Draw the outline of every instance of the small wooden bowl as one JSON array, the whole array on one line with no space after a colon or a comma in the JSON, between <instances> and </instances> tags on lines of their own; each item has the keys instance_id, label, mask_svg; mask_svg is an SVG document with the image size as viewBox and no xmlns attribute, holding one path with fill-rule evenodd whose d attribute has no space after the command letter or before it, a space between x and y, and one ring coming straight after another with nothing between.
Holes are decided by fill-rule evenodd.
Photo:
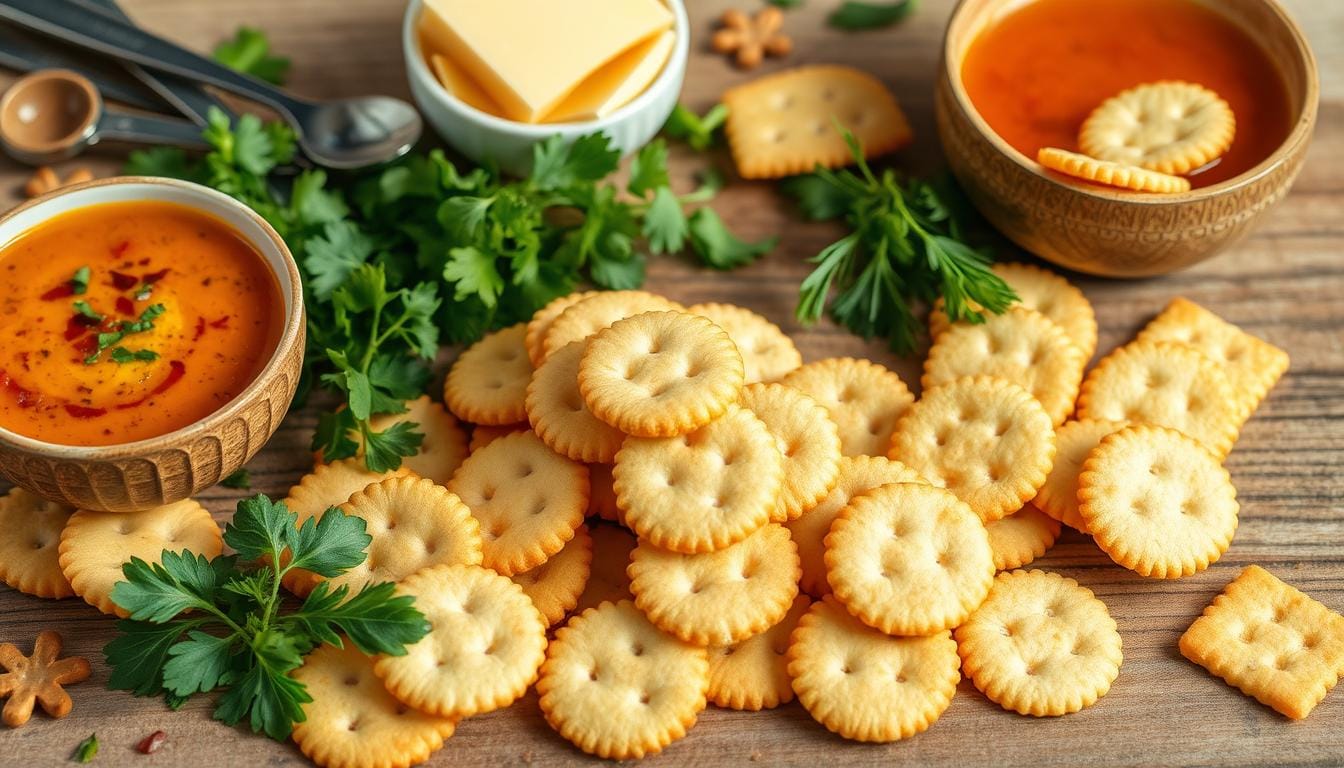
<instances>
[{"instance_id":1,"label":"small wooden bowl","mask_svg":"<svg viewBox=\"0 0 1344 768\"><path fill-rule=\"evenodd\" d=\"M47 499L79 508L118 512L141 510L185 499L231 474L251 459L276 430L294 395L302 365L305 337L302 291L298 270L284 241L262 217L228 196L198 184L162 178L122 177L88 182L54 191L18 207L0 218L0 244L11 242L15 237L60 213L98 203L155 200L190 206L226 222L256 248L276 276L285 305L285 326L273 356L255 380L227 405L196 423L161 436L125 444L105 446L70 446L47 443L0 428L0 474L11 482Z\"/></svg>"},{"instance_id":2,"label":"small wooden bowl","mask_svg":"<svg viewBox=\"0 0 1344 768\"><path fill-rule=\"evenodd\" d=\"M1301 30L1275 0L1225 0L1217 8L1249 33L1281 68L1296 122L1283 144L1260 164L1237 177L1183 194L1149 195L1065 183L1046 174L1042 167L1000 138L973 107L959 75L966 51L979 33L997 18L1021 4L1021 0L962 0L953 11L946 30L935 97L938 132L950 167L974 204L995 227L1025 249L1062 266L1087 273L1113 277L1141 277L1163 274L1189 267L1225 249L1249 233L1289 189L1300 170L1316 120L1319 85L1315 59Z\"/></svg>"}]
</instances>

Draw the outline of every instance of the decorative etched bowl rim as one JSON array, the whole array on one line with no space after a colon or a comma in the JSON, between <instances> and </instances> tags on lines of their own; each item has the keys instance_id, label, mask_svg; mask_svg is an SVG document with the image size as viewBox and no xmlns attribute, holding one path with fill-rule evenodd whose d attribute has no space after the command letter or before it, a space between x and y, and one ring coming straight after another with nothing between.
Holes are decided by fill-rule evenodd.
<instances>
[{"instance_id":1,"label":"decorative etched bowl rim","mask_svg":"<svg viewBox=\"0 0 1344 768\"><path fill-rule=\"evenodd\" d=\"M1294 154L1300 145L1311 140L1319 98L1319 76L1315 56L1302 30L1277 0L1254 0L1270 10L1283 31L1289 34L1306 76L1301 104L1297 106L1294 127L1280 145L1257 165L1239 175L1205 187L1196 188L1184 193L1146 194L1123 190L1110 190L1098 185L1068 184L1046 172L1044 168L1000 137L980 114L967 93L961 79L961 64L970 41L959 50L954 50L951 32L974 0L958 0L946 24L942 46L942 76L946 78L957 106L975 128L996 150L1025 170L1053 185L1099 200L1148 206L1167 205L1210 199L1255 183L1272 172ZM1241 26L1258 42L1266 32ZM1280 75L1286 78L1290 73L1281 70Z\"/></svg>"},{"instance_id":2,"label":"decorative etched bowl rim","mask_svg":"<svg viewBox=\"0 0 1344 768\"><path fill-rule=\"evenodd\" d=\"M291 253L281 237L267 221L249 207L223 193L196 183L168 178L137 176L117 176L63 187L23 203L0 216L0 229L16 217L58 199L108 187L133 186L164 187L179 191L182 195L157 197L149 194L134 199L171 202L190 207L217 218L225 211L238 215L255 225L265 239L261 240L239 231L240 235L262 254L263 261L280 284L286 315L285 326L268 362L243 391L219 408L198 421L164 434L131 442L98 446L67 445L43 441L0 427L0 442L21 450L64 460L93 461L142 456L209 433L236 416L252 401L265 394L267 382L280 373L285 359L302 336L305 315L300 274ZM112 202L95 198L74 208ZM274 265L277 260L284 266L285 274L280 274ZM0 249L12 242L11 238L0 244ZM34 226L50 219L44 216Z\"/></svg>"}]
</instances>

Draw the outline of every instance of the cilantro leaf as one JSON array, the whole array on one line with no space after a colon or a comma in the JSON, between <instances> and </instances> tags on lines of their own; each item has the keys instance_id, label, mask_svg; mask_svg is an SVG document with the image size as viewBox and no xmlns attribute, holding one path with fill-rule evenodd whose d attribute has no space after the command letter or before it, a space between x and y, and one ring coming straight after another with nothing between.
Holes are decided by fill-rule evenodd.
<instances>
[{"instance_id":1,"label":"cilantro leaf","mask_svg":"<svg viewBox=\"0 0 1344 768\"><path fill-rule=\"evenodd\" d=\"M349 208L339 193L326 189L327 177L325 172L320 170L307 170L295 178L290 196L290 206L297 223L307 227L331 224L343 220L349 213ZM306 249L311 250L311 241L305 244ZM273 146L277 141L272 137Z\"/></svg>"},{"instance_id":2,"label":"cilantro leaf","mask_svg":"<svg viewBox=\"0 0 1344 768\"><path fill-rule=\"evenodd\" d=\"M384 472L396 469L400 466L402 457L416 455L424 439L424 434L415 430L416 423L403 421L395 424L380 432L365 429L364 444L366 466L373 472Z\"/></svg>"},{"instance_id":3,"label":"cilantro leaf","mask_svg":"<svg viewBox=\"0 0 1344 768\"><path fill-rule=\"evenodd\" d=\"M626 187L630 193L643 197L650 191L668 187L669 183L667 164L668 152L666 143L661 139L655 139L638 151L631 164L630 177Z\"/></svg>"},{"instance_id":4,"label":"cilantro leaf","mask_svg":"<svg viewBox=\"0 0 1344 768\"><path fill-rule=\"evenodd\" d=\"M280 554L289 542L290 532L298 516L288 510L283 501L273 501L262 493L239 501L233 519L226 524L223 539L224 543L236 552L241 559L248 561L270 559Z\"/></svg>"},{"instance_id":5,"label":"cilantro leaf","mask_svg":"<svg viewBox=\"0 0 1344 768\"><path fill-rule=\"evenodd\" d=\"M310 635L337 646L341 644L337 630L344 633L365 654L405 655L405 646L417 642L429 632L429 625L422 614L413 607L413 598L394 595L395 584L389 582L367 585L351 597L345 585L329 591L329 583L321 582L314 589L297 612L289 617L291 621L301 624Z\"/></svg>"},{"instance_id":6,"label":"cilantro leaf","mask_svg":"<svg viewBox=\"0 0 1344 768\"><path fill-rule=\"evenodd\" d=\"M833 27L850 30L868 29L892 25L908 17L915 10L917 0L900 0L884 3L861 2L857 0L847 0L828 16L828 23Z\"/></svg>"},{"instance_id":7,"label":"cilantro leaf","mask_svg":"<svg viewBox=\"0 0 1344 768\"><path fill-rule=\"evenodd\" d=\"M232 683L234 673L230 666L233 647L238 639L233 635L219 637L196 630L188 631L188 639L168 648L168 659L163 666L163 687L174 695L185 696L198 692L207 692L221 685Z\"/></svg>"},{"instance_id":8,"label":"cilantro leaf","mask_svg":"<svg viewBox=\"0 0 1344 768\"><path fill-rule=\"evenodd\" d=\"M189 158L186 152L180 148L159 146L132 151L122 169L123 175L165 177L197 182L204 182L203 169L200 163Z\"/></svg>"},{"instance_id":9,"label":"cilantro leaf","mask_svg":"<svg viewBox=\"0 0 1344 768\"><path fill-rule=\"evenodd\" d=\"M656 189L653 199L644 217L643 234L648 242L650 251L655 254L681 252L689 231L688 223L680 202L670 188L662 186Z\"/></svg>"},{"instance_id":10,"label":"cilantro leaf","mask_svg":"<svg viewBox=\"0 0 1344 768\"><path fill-rule=\"evenodd\" d=\"M603 134L591 134L580 137L568 145L558 133L534 146L534 160L531 181L538 189L553 190L574 185L580 182L591 182L600 180L615 171L619 164L620 152L610 145L608 138Z\"/></svg>"},{"instance_id":11,"label":"cilantro leaf","mask_svg":"<svg viewBox=\"0 0 1344 768\"><path fill-rule=\"evenodd\" d=\"M213 51L213 57L219 62L233 69L253 76L275 85L282 85L291 63L286 57L271 56L269 42L264 32L254 28L244 26L237 29L233 38L219 43Z\"/></svg>"},{"instance_id":12,"label":"cilantro leaf","mask_svg":"<svg viewBox=\"0 0 1344 768\"><path fill-rule=\"evenodd\" d=\"M488 307L495 305L504 286L504 279L499 273L492 255L475 247L470 246L449 249L450 258L443 270L443 279L454 285L454 298L459 301L474 296Z\"/></svg>"},{"instance_id":13,"label":"cilantro leaf","mask_svg":"<svg viewBox=\"0 0 1344 768\"><path fill-rule=\"evenodd\" d=\"M379 354L373 358L368 373L369 380L376 390L384 392L390 397L398 401L398 410L386 409L374 410L379 413L398 413L405 410L399 401L412 400L420 396L429 380L430 372L426 366L409 355Z\"/></svg>"},{"instance_id":14,"label":"cilantro leaf","mask_svg":"<svg viewBox=\"0 0 1344 768\"><path fill-rule=\"evenodd\" d=\"M238 469L226 477L220 480L219 484L224 487L234 489L246 490L251 489L250 474L247 468L243 467Z\"/></svg>"},{"instance_id":15,"label":"cilantro leaf","mask_svg":"<svg viewBox=\"0 0 1344 768\"><path fill-rule=\"evenodd\" d=\"M779 238L773 237L754 243L748 243L737 238L726 227L719 216L711 208L699 208L689 218L689 235L692 247L706 265L723 270L745 265L773 249Z\"/></svg>"},{"instance_id":16,"label":"cilantro leaf","mask_svg":"<svg viewBox=\"0 0 1344 768\"><path fill-rule=\"evenodd\" d=\"M365 558L365 550L373 539L365 531L366 524L363 518L347 514L335 507L330 507L318 518L307 518L297 530L293 528L293 514L286 537L291 556L287 569L300 568L325 577L333 577L362 563Z\"/></svg>"},{"instance_id":17,"label":"cilantro leaf","mask_svg":"<svg viewBox=\"0 0 1344 768\"><path fill-rule=\"evenodd\" d=\"M705 151L716 142L719 129L725 124L728 114L728 107L723 104L718 104L711 108L703 117L681 104L675 107L661 131L669 137L683 139L696 151Z\"/></svg>"},{"instance_id":18,"label":"cilantro leaf","mask_svg":"<svg viewBox=\"0 0 1344 768\"><path fill-rule=\"evenodd\" d=\"M324 460L334 461L355 456L359 449L359 444L349 436L358 429L358 424L350 410L345 409L335 412L327 412L320 414L311 445L312 450L321 452Z\"/></svg>"}]
</instances>

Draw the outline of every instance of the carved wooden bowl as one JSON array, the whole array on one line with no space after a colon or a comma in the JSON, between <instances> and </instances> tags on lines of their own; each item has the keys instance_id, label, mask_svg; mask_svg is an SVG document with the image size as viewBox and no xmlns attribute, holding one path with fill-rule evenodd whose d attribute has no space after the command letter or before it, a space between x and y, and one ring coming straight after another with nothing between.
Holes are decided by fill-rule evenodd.
<instances>
[{"instance_id":1,"label":"carved wooden bowl","mask_svg":"<svg viewBox=\"0 0 1344 768\"><path fill-rule=\"evenodd\" d=\"M275 352L258 377L240 394L216 412L195 423L162 436L118 445L85 447L46 443L0 428L0 475L16 485L53 501L91 510L124 512L144 509L184 499L220 481L249 461L274 432L289 407L296 388L302 364L305 336L302 290L297 267L283 240L258 214L228 196L197 184L162 178L124 177L94 181L62 189L31 201L0 217L0 244L65 211L95 203L149 200L172 202L196 208L228 223L256 248L276 276L285 305L285 325Z\"/></svg>"},{"instance_id":2,"label":"carved wooden bowl","mask_svg":"<svg viewBox=\"0 0 1344 768\"><path fill-rule=\"evenodd\" d=\"M1183 194L1149 195L1067 183L1047 175L1042 167L1000 138L974 108L959 77L963 58L973 39L997 16L1020 4L1022 0L961 0L951 16L945 35L935 97L938 132L951 168L974 204L995 227L1025 249L1059 265L1082 272L1113 277L1139 277L1163 274L1189 267L1225 249L1249 233L1289 189L1301 167L1316 119L1319 85L1315 59L1301 30L1274 0L1224 0L1217 8L1246 30L1281 68L1296 121L1285 142L1260 164L1237 177Z\"/></svg>"}]
</instances>

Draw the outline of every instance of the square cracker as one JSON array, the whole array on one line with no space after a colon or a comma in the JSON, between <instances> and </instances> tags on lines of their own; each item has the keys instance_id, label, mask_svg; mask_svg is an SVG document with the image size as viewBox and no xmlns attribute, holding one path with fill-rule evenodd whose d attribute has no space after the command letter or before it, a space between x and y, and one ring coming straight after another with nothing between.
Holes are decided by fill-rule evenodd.
<instances>
[{"instance_id":1,"label":"square cracker","mask_svg":"<svg viewBox=\"0 0 1344 768\"><path fill-rule=\"evenodd\" d=\"M1186 631L1179 643L1182 655L1289 718L1304 719L1327 694L1344 671L1344 617L1255 565L1250 565L1222 591Z\"/></svg>"},{"instance_id":2,"label":"square cracker","mask_svg":"<svg viewBox=\"0 0 1344 768\"><path fill-rule=\"evenodd\" d=\"M735 164L742 178L778 178L813 170L814 166L839 167L852 163L850 152L835 124L839 123L859 140L866 159L901 148L911 142L914 134L891 92L873 76L844 66L809 66L766 76L726 91L722 100L730 109L726 130Z\"/></svg>"}]
</instances>

